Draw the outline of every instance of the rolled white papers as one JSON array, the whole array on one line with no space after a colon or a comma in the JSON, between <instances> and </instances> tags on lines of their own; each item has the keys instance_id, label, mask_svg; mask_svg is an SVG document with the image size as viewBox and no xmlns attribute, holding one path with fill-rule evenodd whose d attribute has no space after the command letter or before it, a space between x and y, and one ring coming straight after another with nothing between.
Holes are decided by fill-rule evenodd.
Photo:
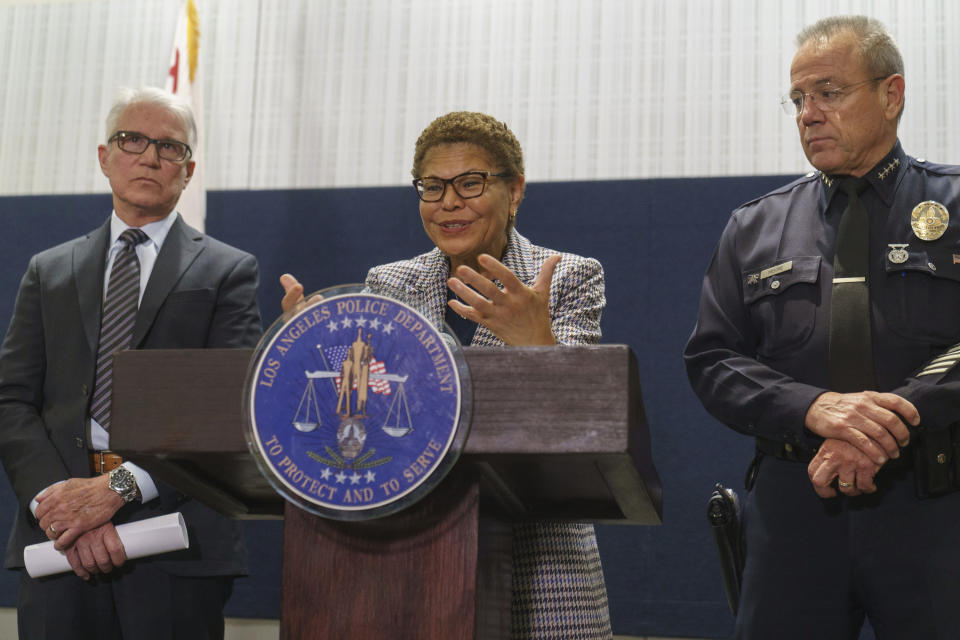
<instances>
[{"instance_id":1,"label":"rolled white papers","mask_svg":"<svg viewBox=\"0 0 960 640\"><path fill-rule=\"evenodd\" d=\"M187 530L182 516L179 511L171 514L118 525L116 530L123 544L128 560L188 548L189 543ZM27 572L33 578L73 571L64 553L55 549L53 540L24 547L24 561Z\"/></svg>"}]
</instances>

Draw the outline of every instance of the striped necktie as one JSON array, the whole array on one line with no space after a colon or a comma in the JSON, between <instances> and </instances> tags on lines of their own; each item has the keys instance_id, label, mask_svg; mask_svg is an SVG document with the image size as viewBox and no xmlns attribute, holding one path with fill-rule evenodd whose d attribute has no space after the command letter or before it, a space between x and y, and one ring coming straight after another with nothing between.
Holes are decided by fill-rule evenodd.
<instances>
[{"instance_id":1,"label":"striped necktie","mask_svg":"<svg viewBox=\"0 0 960 640\"><path fill-rule=\"evenodd\" d=\"M96 368L96 380L90 414L106 431L110 429L113 355L117 352L128 348L132 335L138 306L140 282L140 268L135 246L149 239L142 230L130 228L122 232L119 239L123 244L115 257L109 279L106 298L103 305Z\"/></svg>"},{"instance_id":2,"label":"striped necktie","mask_svg":"<svg viewBox=\"0 0 960 640\"><path fill-rule=\"evenodd\" d=\"M865 178L845 178L839 185L849 198L839 224L834 262L834 275L831 299L829 347L829 368L830 390L840 392L856 392L875 388L871 334L870 304L868 283L869 257L869 220L867 212L859 196L869 185Z\"/></svg>"}]
</instances>

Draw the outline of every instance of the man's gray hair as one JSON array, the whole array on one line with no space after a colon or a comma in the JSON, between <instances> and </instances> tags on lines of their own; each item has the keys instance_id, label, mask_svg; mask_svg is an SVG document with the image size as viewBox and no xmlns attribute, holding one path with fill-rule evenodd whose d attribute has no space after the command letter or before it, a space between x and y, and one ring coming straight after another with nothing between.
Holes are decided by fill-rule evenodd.
<instances>
[{"instance_id":1,"label":"man's gray hair","mask_svg":"<svg viewBox=\"0 0 960 640\"><path fill-rule=\"evenodd\" d=\"M188 136L187 143L196 153L197 139L197 129L192 109L188 103L180 97L158 88L152 87L142 87L138 88L123 88L119 90L106 119L106 136L108 140L117 132L118 122L121 116L129 107L140 104L154 105L166 110L180 120Z\"/></svg>"},{"instance_id":2,"label":"man's gray hair","mask_svg":"<svg viewBox=\"0 0 960 640\"><path fill-rule=\"evenodd\" d=\"M850 15L824 18L800 31L796 38L796 44L798 48L812 41L824 43L840 33L851 32L856 38L859 44L859 49L868 71L872 77L886 77L893 74L904 74L903 60L897 45L883 24L876 19L864 16Z\"/></svg>"}]
</instances>

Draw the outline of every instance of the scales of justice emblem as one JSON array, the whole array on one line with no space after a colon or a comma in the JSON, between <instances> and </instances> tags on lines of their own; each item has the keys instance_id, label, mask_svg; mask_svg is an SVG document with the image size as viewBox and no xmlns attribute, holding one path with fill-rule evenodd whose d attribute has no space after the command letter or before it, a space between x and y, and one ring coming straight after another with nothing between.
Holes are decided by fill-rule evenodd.
<instances>
[{"instance_id":1,"label":"scales of justice emblem","mask_svg":"<svg viewBox=\"0 0 960 640\"><path fill-rule=\"evenodd\" d=\"M361 456L367 438L365 422L370 416L366 413L370 391L394 396L380 429L390 437L401 438L413 431L413 424L406 398L404 386L410 376L387 373L382 362L376 360L371 341L372 333L368 332L365 339L360 326L355 340L348 347L336 346L326 349L335 357L342 352L339 369L330 367L323 344L316 347L327 370L304 371L305 385L292 425L301 432L311 432L322 425L315 381L329 379L337 396L336 414L339 418L336 436L340 457L328 448L329 459L314 454L315 459L340 468L347 466L345 461L355 461L355 465L379 466L388 460L368 460L377 453L372 448ZM397 384L395 394L390 387L390 382Z\"/></svg>"},{"instance_id":2,"label":"scales of justice emblem","mask_svg":"<svg viewBox=\"0 0 960 640\"><path fill-rule=\"evenodd\" d=\"M329 296L289 317L275 322L258 346L247 377L245 411L248 444L260 468L277 492L288 500L315 514L338 519L368 519L392 513L420 499L438 483L456 460L465 441L469 423L469 376L458 346L415 309L391 298L363 292Z\"/></svg>"}]
</instances>

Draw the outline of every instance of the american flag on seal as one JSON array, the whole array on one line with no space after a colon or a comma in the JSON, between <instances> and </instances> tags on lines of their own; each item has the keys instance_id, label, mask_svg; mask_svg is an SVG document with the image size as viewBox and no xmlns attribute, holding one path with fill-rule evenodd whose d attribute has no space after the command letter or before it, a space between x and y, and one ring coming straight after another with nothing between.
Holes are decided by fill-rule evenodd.
<instances>
[{"instance_id":1,"label":"american flag on seal","mask_svg":"<svg viewBox=\"0 0 960 640\"><path fill-rule=\"evenodd\" d=\"M325 348L324 352L331 370L339 371L349 351L349 345L338 345L329 348ZM389 381L380 379L370 378L368 385L370 390L374 393L385 395L389 395L392 393ZM370 373L384 374L386 371L384 363L372 357L370 363ZM341 382L340 375L334 378L337 391L339 394ZM357 383L354 382L352 389L357 389Z\"/></svg>"}]
</instances>

